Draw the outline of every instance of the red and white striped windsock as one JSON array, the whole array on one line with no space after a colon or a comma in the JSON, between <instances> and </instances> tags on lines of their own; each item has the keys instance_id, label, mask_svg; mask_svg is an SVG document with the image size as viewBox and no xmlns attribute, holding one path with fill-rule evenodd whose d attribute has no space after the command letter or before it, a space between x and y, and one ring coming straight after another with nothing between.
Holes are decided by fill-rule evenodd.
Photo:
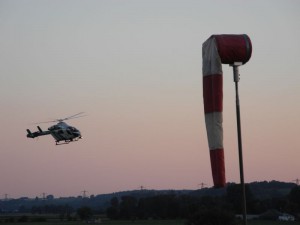
<instances>
[{"instance_id":1,"label":"red and white striped windsock","mask_svg":"<svg viewBox=\"0 0 300 225\"><path fill-rule=\"evenodd\" d=\"M204 104L205 118L210 154L211 165L214 185L216 187L224 187L226 182L225 175L224 150L223 143L222 110L223 112L223 87L222 64L232 64L235 62L240 62L244 64L250 59L252 51L252 47L250 39L247 35L213 35L203 43L202 49L203 65L203 90Z\"/></svg>"}]
</instances>

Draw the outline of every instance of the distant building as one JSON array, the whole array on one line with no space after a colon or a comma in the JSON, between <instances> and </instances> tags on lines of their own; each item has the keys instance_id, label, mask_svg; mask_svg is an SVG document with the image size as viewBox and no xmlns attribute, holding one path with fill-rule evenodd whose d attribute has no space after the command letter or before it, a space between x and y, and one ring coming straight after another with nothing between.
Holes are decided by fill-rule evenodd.
<instances>
[{"instance_id":1,"label":"distant building","mask_svg":"<svg viewBox=\"0 0 300 225\"><path fill-rule=\"evenodd\" d=\"M294 216L289 214L284 213L282 214L278 217L278 220L283 221L295 221L295 217Z\"/></svg>"},{"instance_id":2,"label":"distant building","mask_svg":"<svg viewBox=\"0 0 300 225\"><path fill-rule=\"evenodd\" d=\"M260 215L260 219L272 220L287 221L295 221L295 217L292 215L286 213L282 213L277 210L271 209Z\"/></svg>"},{"instance_id":3,"label":"distant building","mask_svg":"<svg viewBox=\"0 0 300 225\"><path fill-rule=\"evenodd\" d=\"M259 215L255 215L257 214L253 215L255 214L248 214L246 215L247 219L248 220L252 220L259 219ZM241 214L236 214L235 217L242 220L243 219L243 215Z\"/></svg>"}]
</instances>

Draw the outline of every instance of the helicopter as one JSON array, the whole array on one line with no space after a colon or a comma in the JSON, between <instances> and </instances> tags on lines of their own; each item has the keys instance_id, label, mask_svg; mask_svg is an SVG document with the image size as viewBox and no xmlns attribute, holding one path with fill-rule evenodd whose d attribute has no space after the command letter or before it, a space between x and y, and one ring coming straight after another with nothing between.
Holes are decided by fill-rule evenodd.
<instances>
[{"instance_id":1,"label":"helicopter","mask_svg":"<svg viewBox=\"0 0 300 225\"><path fill-rule=\"evenodd\" d=\"M77 141L82 138L82 136L80 132L77 128L70 126L66 123L64 121L81 117L85 116L81 114L85 112L81 112L74 115L61 119L56 119L56 120L37 123L37 124L44 123L58 122L58 123L50 127L45 131L40 128L41 127L37 125L38 131L34 132L31 132L28 128L27 131L27 138L35 138L37 137L51 134L54 139L55 139L56 145L67 144L71 143L69 142Z\"/></svg>"}]
</instances>

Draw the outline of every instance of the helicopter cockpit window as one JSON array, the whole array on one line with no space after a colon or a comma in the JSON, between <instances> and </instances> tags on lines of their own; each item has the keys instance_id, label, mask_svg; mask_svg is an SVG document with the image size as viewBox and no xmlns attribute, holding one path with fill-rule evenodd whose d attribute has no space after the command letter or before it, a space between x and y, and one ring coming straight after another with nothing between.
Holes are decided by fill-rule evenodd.
<instances>
[{"instance_id":1,"label":"helicopter cockpit window","mask_svg":"<svg viewBox=\"0 0 300 225\"><path fill-rule=\"evenodd\" d=\"M74 132L75 131L79 131L74 127L70 127L69 129Z\"/></svg>"},{"instance_id":2,"label":"helicopter cockpit window","mask_svg":"<svg viewBox=\"0 0 300 225\"><path fill-rule=\"evenodd\" d=\"M57 125L54 125L50 127L49 130L55 130L59 128Z\"/></svg>"}]
</instances>

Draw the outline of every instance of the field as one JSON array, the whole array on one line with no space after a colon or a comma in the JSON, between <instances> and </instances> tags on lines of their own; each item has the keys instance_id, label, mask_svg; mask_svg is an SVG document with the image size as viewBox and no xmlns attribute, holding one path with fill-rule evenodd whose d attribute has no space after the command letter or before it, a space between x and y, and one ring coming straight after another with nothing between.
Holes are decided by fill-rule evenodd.
<instances>
[{"instance_id":1,"label":"field","mask_svg":"<svg viewBox=\"0 0 300 225\"><path fill-rule=\"evenodd\" d=\"M37 218L43 218L47 220L41 221L36 220L32 222L35 217L29 216L27 221L20 221L21 216L0 216L0 225L11 225L15 224L34 225L80 225L87 224L87 222L79 221L60 221L58 217L53 215L54 216L48 216L36 217ZM92 224L111 225L185 225L186 220L137 220L133 221L129 220L127 221L121 220L123 221L114 220L102 219L101 223L94 223ZM247 225L300 225L300 221L293 222L275 221L252 220L247 221Z\"/></svg>"},{"instance_id":2,"label":"field","mask_svg":"<svg viewBox=\"0 0 300 225\"><path fill-rule=\"evenodd\" d=\"M159 221L153 220L150 220L146 221L134 221L136 222L128 221L110 221L104 222L101 224L106 225L185 225L185 221L179 220L157 220ZM289 222L271 221L248 221L247 225L300 225L300 222Z\"/></svg>"},{"instance_id":3,"label":"field","mask_svg":"<svg viewBox=\"0 0 300 225\"><path fill-rule=\"evenodd\" d=\"M104 225L185 225L185 221L179 220L151 220L143 221L145 220L141 221L104 221L99 224ZM8 223L4 222L5 223L0 223L2 225L25 224L23 225L75 225L79 225L88 224L85 222L76 221L70 222L63 222L58 221L54 222L28 222L24 223L12 222ZM300 225L300 221L294 222L290 222L270 221L248 221L248 225Z\"/></svg>"},{"instance_id":4,"label":"field","mask_svg":"<svg viewBox=\"0 0 300 225\"><path fill-rule=\"evenodd\" d=\"M181 220L139 220L133 221L129 220L124 221L112 220L102 220L101 223L93 223L91 224L111 225L161 225L185 225L185 221ZM69 221L49 220L46 222L0 222L1 225L11 225L15 224L32 225L79 225L88 224L87 222L77 221Z\"/></svg>"}]
</instances>

